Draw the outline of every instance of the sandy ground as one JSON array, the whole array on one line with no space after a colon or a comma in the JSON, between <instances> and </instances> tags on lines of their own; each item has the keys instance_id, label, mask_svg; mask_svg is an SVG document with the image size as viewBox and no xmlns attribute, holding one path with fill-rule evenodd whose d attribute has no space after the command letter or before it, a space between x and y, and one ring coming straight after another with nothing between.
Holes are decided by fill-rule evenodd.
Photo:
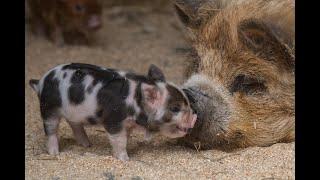
<instances>
[{"instance_id":1,"label":"sandy ground","mask_svg":"<svg viewBox=\"0 0 320 180\"><path fill-rule=\"evenodd\" d=\"M128 153L131 159L129 162L124 163L115 159L111 155L111 148L102 127L86 127L89 138L94 145L90 148L85 148L77 145L72 135L70 127L62 120L59 131L61 153L55 157L47 155L42 121L39 112L39 103L35 93L31 89L28 84L29 78L39 78L49 69L60 63L79 62L94 64L107 67L130 69L144 74L150 64L154 63L163 69L168 79L178 84L183 83L183 64L185 57L185 49L188 45L177 25L177 20L172 12L151 12L146 9L124 9L115 7L104 11L104 27L98 35L98 41L96 46L92 47L67 46L59 48L42 38L35 37L26 31L26 46L25 50L26 60L25 78L26 104L25 135L26 167L25 174L27 179L55 180L60 179L146 179L294 179L295 168L294 163L294 143L286 144L276 144L270 147L254 147L243 149L230 153L214 150L200 151L176 145L175 141L157 137L149 143L144 142L141 135L132 135L128 145Z\"/></svg>"}]
</instances>

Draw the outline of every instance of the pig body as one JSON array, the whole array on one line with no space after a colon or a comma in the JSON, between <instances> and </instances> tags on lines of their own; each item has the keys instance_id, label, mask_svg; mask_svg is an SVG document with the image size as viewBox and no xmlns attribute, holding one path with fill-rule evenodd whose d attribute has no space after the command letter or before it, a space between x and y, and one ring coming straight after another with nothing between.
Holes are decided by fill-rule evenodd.
<instances>
[{"instance_id":1,"label":"pig body","mask_svg":"<svg viewBox=\"0 0 320 180\"><path fill-rule=\"evenodd\" d=\"M64 43L71 44L91 44L93 37L93 33L97 30L102 26L101 16L102 10L102 5L96 0L27 0L29 10L28 14L30 19L31 31L36 34L46 36L57 45L63 45Z\"/></svg>"},{"instance_id":2,"label":"pig body","mask_svg":"<svg viewBox=\"0 0 320 180\"><path fill-rule=\"evenodd\" d=\"M87 64L72 63L60 65L50 70L39 80L30 80L31 87L37 92L40 102L40 109L44 124L45 133L48 137L48 150L49 154L58 154L59 150L57 132L60 119L65 118L71 127L78 143L86 147L91 146L83 126L88 124L97 125L103 125L113 149L113 155L122 160L129 160L126 150L127 137L132 130L142 131L147 134L160 132L159 133L172 138L181 137L187 134L188 129L192 128L196 119L196 115L193 115L189 102L183 92L170 83L166 83L162 72L155 66L150 66L149 72L148 76L139 75L129 72L120 71Z\"/></svg>"}]
</instances>

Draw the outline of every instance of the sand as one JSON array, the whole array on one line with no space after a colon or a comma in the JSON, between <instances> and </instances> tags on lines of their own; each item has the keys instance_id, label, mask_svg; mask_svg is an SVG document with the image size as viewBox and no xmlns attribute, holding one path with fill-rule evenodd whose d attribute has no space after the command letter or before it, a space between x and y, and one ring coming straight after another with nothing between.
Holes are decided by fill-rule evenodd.
<instances>
[{"instance_id":1,"label":"sand","mask_svg":"<svg viewBox=\"0 0 320 180\"><path fill-rule=\"evenodd\" d=\"M87 127L86 129L93 146L89 148L80 147L75 141L70 128L63 119L59 129L61 153L56 157L47 155L45 144L45 138L42 121L39 112L39 103L37 97L28 84L30 78L39 78L49 69L60 63L77 62L88 63L108 67L133 70L144 74L152 62L162 68L168 80L178 84L183 83L183 63L185 59L185 49L189 48L177 20L172 11L162 12L152 12L145 8L123 8L113 7L104 11L104 26L97 36L99 40L94 47L72 46L57 47L43 38L33 36L26 30L26 70L25 89L26 93L25 146L26 155L25 157L26 167L25 171L26 179L56 179L133 179L137 180L142 179L294 179L295 168L294 163L295 143L283 144L276 144L269 147L253 147L239 150L229 153L216 150L197 151L189 148L177 145L174 140L169 140L158 136L149 143L145 142L140 134L132 134L127 150L131 160L127 162L121 162L111 156L111 148L102 127Z\"/></svg>"}]
</instances>

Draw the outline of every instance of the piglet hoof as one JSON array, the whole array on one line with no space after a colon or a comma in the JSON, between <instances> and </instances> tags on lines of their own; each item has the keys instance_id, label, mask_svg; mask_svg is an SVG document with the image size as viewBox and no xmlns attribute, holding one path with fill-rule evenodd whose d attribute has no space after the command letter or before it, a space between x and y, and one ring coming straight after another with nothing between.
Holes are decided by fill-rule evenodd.
<instances>
[{"instance_id":1,"label":"piglet hoof","mask_svg":"<svg viewBox=\"0 0 320 180\"><path fill-rule=\"evenodd\" d=\"M84 143L80 143L80 145L87 148L92 147L92 143L88 142L82 142Z\"/></svg>"},{"instance_id":2,"label":"piglet hoof","mask_svg":"<svg viewBox=\"0 0 320 180\"><path fill-rule=\"evenodd\" d=\"M59 153L59 148L58 139L57 137L53 135L54 136L49 136L47 147L48 149L48 153L51 155L58 155Z\"/></svg>"},{"instance_id":3,"label":"piglet hoof","mask_svg":"<svg viewBox=\"0 0 320 180\"><path fill-rule=\"evenodd\" d=\"M48 149L48 153L51 155L55 155L54 156L59 154L59 150L57 149Z\"/></svg>"},{"instance_id":4,"label":"piglet hoof","mask_svg":"<svg viewBox=\"0 0 320 180\"><path fill-rule=\"evenodd\" d=\"M151 142L152 138L152 135L148 133L146 134L145 135L144 140L147 142Z\"/></svg>"},{"instance_id":5,"label":"piglet hoof","mask_svg":"<svg viewBox=\"0 0 320 180\"><path fill-rule=\"evenodd\" d=\"M57 147L48 147L48 153L51 155L58 155L59 153L59 148Z\"/></svg>"},{"instance_id":6,"label":"piglet hoof","mask_svg":"<svg viewBox=\"0 0 320 180\"><path fill-rule=\"evenodd\" d=\"M129 161L129 157L128 157L127 153L122 153L118 154L113 155L118 159L124 162L127 161Z\"/></svg>"}]
</instances>

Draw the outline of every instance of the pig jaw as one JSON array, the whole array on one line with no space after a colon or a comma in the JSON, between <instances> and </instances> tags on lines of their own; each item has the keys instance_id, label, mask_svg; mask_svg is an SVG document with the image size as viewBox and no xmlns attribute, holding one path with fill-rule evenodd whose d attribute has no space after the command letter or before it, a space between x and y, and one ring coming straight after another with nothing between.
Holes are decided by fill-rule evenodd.
<instances>
[{"instance_id":1,"label":"pig jaw","mask_svg":"<svg viewBox=\"0 0 320 180\"><path fill-rule=\"evenodd\" d=\"M192 141L200 141L203 143L214 144L220 140L222 134L226 132L231 118L232 100L227 94L227 90L202 75L193 75L184 85L184 91L187 95L190 102L192 108L197 115L197 120L190 134L185 137ZM209 132L208 131L203 129L210 129L210 134L205 134Z\"/></svg>"}]
</instances>

